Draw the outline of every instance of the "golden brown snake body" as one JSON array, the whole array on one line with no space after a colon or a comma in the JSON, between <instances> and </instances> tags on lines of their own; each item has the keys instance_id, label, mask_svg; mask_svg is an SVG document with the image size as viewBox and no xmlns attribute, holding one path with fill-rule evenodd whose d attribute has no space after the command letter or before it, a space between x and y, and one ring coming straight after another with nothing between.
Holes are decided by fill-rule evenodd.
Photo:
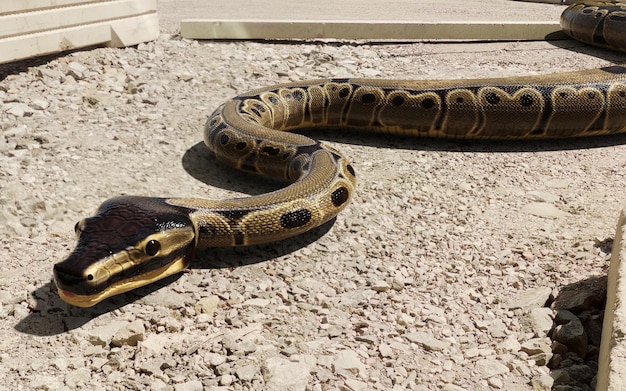
<instances>
[{"instance_id":1,"label":"golden brown snake body","mask_svg":"<svg viewBox=\"0 0 626 391\"><path fill-rule=\"evenodd\" d=\"M242 94L224 103L209 117L205 129L205 143L218 159L241 170L289 180L292 184L280 190L258 196L218 201L180 198L117 197L104 202L93 216L76 223L78 244L68 258L54 266L55 282L62 300L78 306L91 306L106 298L150 283L185 269L193 259L196 248L249 245L281 240L311 230L336 216L349 202L355 190L355 171L345 157L328 145L289 131L322 127L364 129L384 133L416 136L481 139L529 139L589 136L626 132L626 68L611 67L602 69L538 76L467 80L432 81L351 79L329 79L279 85ZM626 50L626 3L587 2L570 6L562 15L562 27L573 37L592 44Z\"/></svg>"}]
</instances>

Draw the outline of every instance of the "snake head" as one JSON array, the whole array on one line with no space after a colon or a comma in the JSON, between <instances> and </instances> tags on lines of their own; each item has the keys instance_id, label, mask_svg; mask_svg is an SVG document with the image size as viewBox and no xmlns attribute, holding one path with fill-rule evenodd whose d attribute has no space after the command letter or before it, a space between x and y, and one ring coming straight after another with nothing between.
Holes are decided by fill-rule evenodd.
<instances>
[{"instance_id":1,"label":"snake head","mask_svg":"<svg viewBox=\"0 0 626 391\"><path fill-rule=\"evenodd\" d=\"M106 298L140 287L184 270L193 259L196 245L196 230L185 208L168 204L166 199L145 197L123 196L108 200L101 205L94 216L79 221L75 227L78 242L72 253L63 261L54 266L54 280L61 298L68 303L82 307L90 307Z\"/></svg>"}]
</instances>

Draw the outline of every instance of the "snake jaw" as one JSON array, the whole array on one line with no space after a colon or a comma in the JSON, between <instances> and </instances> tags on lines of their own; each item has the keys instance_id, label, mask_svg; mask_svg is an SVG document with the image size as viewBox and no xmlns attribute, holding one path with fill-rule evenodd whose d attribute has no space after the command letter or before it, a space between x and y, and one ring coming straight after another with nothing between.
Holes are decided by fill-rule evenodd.
<instances>
[{"instance_id":1,"label":"snake jaw","mask_svg":"<svg viewBox=\"0 0 626 391\"><path fill-rule=\"evenodd\" d=\"M54 266L54 280L60 297L69 304L81 307L90 307L107 298L138 288L177 273L185 269L194 258L197 241L196 229L185 208L173 206L166 203L164 199L156 198L123 196L109 200L101 205L95 216L83 220L76 225L77 229L78 242L73 252L63 261Z\"/></svg>"},{"instance_id":2,"label":"snake jaw","mask_svg":"<svg viewBox=\"0 0 626 391\"><path fill-rule=\"evenodd\" d=\"M184 257L178 257L178 258L162 267L151 272L124 280L122 280L108 286L98 293L92 294L78 294L62 288L63 284L57 279L57 274L55 271L55 283L57 286L58 293L61 299L69 304L80 307L91 307L105 299L138 288L180 272L187 268L189 261Z\"/></svg>"}]
</instances>

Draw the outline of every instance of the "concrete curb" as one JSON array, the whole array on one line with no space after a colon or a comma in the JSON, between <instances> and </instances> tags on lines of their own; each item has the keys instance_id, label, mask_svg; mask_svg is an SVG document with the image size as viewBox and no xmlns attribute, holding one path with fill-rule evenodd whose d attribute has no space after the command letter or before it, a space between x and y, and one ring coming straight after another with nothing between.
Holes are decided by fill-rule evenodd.
<instances>
[{"instance_id":1,"label":"concrete curb","mask_svg":"<svg viewBox=\"0 0 626 391\"><path fill-rule=\"evenodd\" d=\"M613 391L626 390L626 227L626 207L621 212L615 235L608 276L607 299L604 317L596 391L602 391L606 390Z\"/></svg>"}]
</instances>

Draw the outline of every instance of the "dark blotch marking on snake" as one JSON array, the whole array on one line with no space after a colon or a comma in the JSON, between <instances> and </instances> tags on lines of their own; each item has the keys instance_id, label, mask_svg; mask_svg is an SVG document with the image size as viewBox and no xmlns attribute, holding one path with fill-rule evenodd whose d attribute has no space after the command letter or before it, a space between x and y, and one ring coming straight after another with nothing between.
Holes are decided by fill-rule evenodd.
<instances>
[{"instance_id":1,"label":"dark blotch marking on snake","mask_svg":"<svg viewBox=\"0 0 626 391\"><path fill-rule=\"evenodd\" d=\"M273 147L269 146L267 146L262 149L262 151L263 153L268 155L271 156L276 156L280 153L280 149L278 148Z\"/></svg>"},{"instance_id":2,"label":"dark blotch marking on snake","mask_svg":"<svg viewBox=\"0 0 626 391\"><path fill-rule=\"evenodd\" d=\"M488 103L495 105L500 103L500 98L496 93L490 92L485 95L485 98Z\"/></svg>"},{"instance_id":3,"label":"dark blotch marking on snake","mask_svg":"<svg viewBox=\"0 0 626 391\"><path fill-rule=\"evenodd\" d=\"M365 93L361 98L362 103L367 104L371 104L375 102L376 102L376 98L374 94L370 93Z\"/></svg>"},{"instance_id":4,"label":"dark blotch marking on snake","mask_svg":"<svg viewBox=\"0 0 626 391\"><path fill-rule=\"evenodd\" d=\"M212 225L202 225L199 227L199 231L202 237L212 238L216 235L216 230L214 226Z\"/></svg>"},{"instance_id":5,"label":"dark blotch marking on snake","mask_svg":"<svg viewBox=\"0 0 626 391\"><path fill-rule=\"evenodd\" d=\"M395 106L401 106L405 101L404 97L397 95L392 98L391 103Z\"/></svg>"},{"instance_id":6,"label":"dark blotch marking on snake","mask_svg":"<svg viewBox=\"0 0 626 391\"><path fill-rule=\"evenodd\" d=\"M310 221L312 216L311 212L307 209L302 208L295 211L286 213L281 216L280 220L283 227L288 229L297 228L306 225Z\"/></svg>"},{"instance_id":7,"label":"dark blotch marking on snake","mask_svg":"<svg viewBox=\"0 0 626 391\"><path fill-rule=\"evenodd\" d=\"M332 202L334 206L338 207L348 201L349 197L349 190L345 187L341 187L332 192L331 197Z\"/></svg>"},{"instance_id":8,"label":"dark blotch marking on snake","mask_svg":"<svg viewBox=\"0 0 626 391\"><path fill-rule=\"evenodd\" d=\"M425 109L430 109L434 107L435 106L435 102L434 100L430 98L426 98L421 102L421 106Z\"/></svg>"},{"instance_id":9,"label":"dark blotch marking on snake","mask_svg":"<svg viewBox=\"0 0 626 391\"><path fill-rule=\"evenodd\" d=\"M531 95L527 94L523 94L520 98L520 102L522 105L523 106L527 107L532 105L534 103L534 99Z\"/></svg>"}]
</instances>

